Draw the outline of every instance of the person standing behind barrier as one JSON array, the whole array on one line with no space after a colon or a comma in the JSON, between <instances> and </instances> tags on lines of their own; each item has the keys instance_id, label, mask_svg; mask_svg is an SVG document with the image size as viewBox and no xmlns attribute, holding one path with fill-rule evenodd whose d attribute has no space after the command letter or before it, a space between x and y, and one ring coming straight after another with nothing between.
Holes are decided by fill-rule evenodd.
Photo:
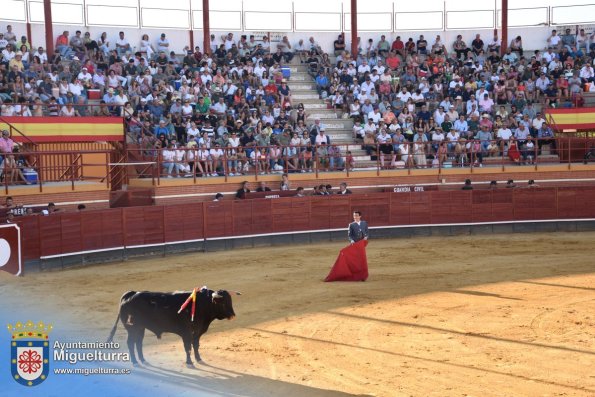
<instances>
[{"instance_id":1,"label":"person standing behind barrier","mask_svg":"<svg viewBox=\"0 0 595 397\"><path fill-rule=\"evenodd\" d=\"M364 239L367 240L369 236L369 231L367 222L361 219L361 211L353 211L353 222L349 224L348 233L348 238L352 244Z\"/></svg>"},{"instance_id":2,"label":"person standing behind barrier","mask_svg":"<svg viewBox=\"0 0 595 397\"><path fill-rule=\"evenodd\" d=\"M237 190L235 197L237 199L245 199L245 195L246 193L250 193L250 189L248 187L248 183L247 181L243 181L241 185L240 189Z\"/></svg>"}]
</instances>

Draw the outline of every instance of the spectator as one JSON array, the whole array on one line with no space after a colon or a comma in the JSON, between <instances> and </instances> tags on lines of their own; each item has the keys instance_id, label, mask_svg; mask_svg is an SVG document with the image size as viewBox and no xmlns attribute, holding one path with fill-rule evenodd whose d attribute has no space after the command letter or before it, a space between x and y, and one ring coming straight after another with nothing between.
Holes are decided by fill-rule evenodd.
<instances>
[{"instance_id":1,"label":"spectator","mask_svg":"<svg viewBox=\"0 0 595 397\"><path fill-rule=\"evenodd\" d=\"M340 187L339 192L336 193L342 195L347 195L352 194L352 191L347 188L347 183L343 182L341 184L340 182Z\"/></svg>"},{"instance_id":2,"label":"spectator","mask_svg":"<svg viewBox=\"0 0 595 397\"><path fill-rule=\"evenodd\" d=\"M60 211L60 209L55 207L57 206L52 202L51 202L47 205L46 209L42 210L42 215L50 215Z\"/></svg>"},{"instance_id":3,"label":"spectator","mask_svg":"<svg viewBox=\"0 0 595 397\"><path fill-rule=\"evenodd\" d=\"M117 56L122 57L126 52L131 51L131 47L129 42L125 37L124 32L120 31L119 33L119 37L116 41L116 46Z\"/></svg>"},{"instance_id":4,"label":"spectator","mask_svg":"<svg viewBox=\"0 0 595 397\"><path fill-rule=\"evenodd\" d=\"M248 193L250 193L250 189L248 187L248 183L247 181L243 181L241 184L240 190L239 188L237 191L235 197L237 199L245 199L245 195Z\"/></svg>"},{"instance_id":5,"label":"spectator","mask_svg":"<svg viewBox=\"0 0 595 397\"><path fill-rule=\"evenodd\" d=\"M546 42L547 44L547 48L550 49L559 50L561 46L561 40L560 36L557 35L557 31L555 30L556 29L552 30L551 35L547 38Z\"/></svg>"},{"instance_id":6,"label":"spectator","mask_svg":"<svg viewBox=\"0 0 595 397\"><path fill-rule=\"evenodd\" d=\"M561 38L561 43L568 51L572 51L576 46L576 37L573 33L572 35L570 28L566 28L564 36L563 34Z\"/></svg>"},{"instance_id":7,"label":"spectator","mask_svg":"<svg viewBox=\"0 0 595 397\"><path fill-rule=\"evenodd\" d=\"M262 181L260 181L258 186L256 190L256 192L267 192L272 190L267 186L266 187L266 182Z\"/></svg>"},{"instance_id":8,"label":"spectator","mask_svg":"<svg viewBox=\"0 0 595 397\"><path fill-rule=\"evenodd\" d=\"M472 183L470 179L466 179L462 188L462 190L473 190L473 188Z\"/></svg>"}]
</instances>

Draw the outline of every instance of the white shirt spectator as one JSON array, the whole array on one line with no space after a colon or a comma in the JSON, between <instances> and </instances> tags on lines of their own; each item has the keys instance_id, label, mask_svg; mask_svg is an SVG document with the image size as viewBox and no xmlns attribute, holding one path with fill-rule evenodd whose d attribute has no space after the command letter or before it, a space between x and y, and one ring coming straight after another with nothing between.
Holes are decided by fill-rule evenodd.
<instances>
[{"instance_id":1,"label":"white shirt spectator","mask_svg":"<svg viewBox=\"0 0 595 397\"><path fill-rule=\"evenodd\" d=\"M369 123L366 123L363 129L365 134L366 133L370 132L373 134L375 134L377 130L377 126L372 122L373 123L367 122Z\"/></svg>"},{"instance_id":2,"label":"white shirt spectator","mask_svg":"<svg viewBox=\"0 0 595 397\"><path fill-rule=\"evenodd\" d=\"M14 58L15 58L16 54L14 51L9 51L6 49L5 48L2 52L3 58L6 62L8 62Z\"/></svg>"},{"instance_id":3,"label":"white shirt spectator","mask_svg":"<svg viewBox=\"0 0 595 397\"><path fill-rule=\"evenodd\" d=\"M376 66L375 65L374 70L377 70L378 74L378 75L382 75L383 74L385 70L385 66L384 66L381 64Z\"/></svg>"},{"instance_id":4,"label":"white shirt spectator","mask_svg":"<svg viewBox=\"0 0 595 397\"><path fill-rule=\"evenodd\" d=\"M415 93L412 94L411 98L412 98L414 102L424 101L425 99L425 98L421 92L418 95L416 91Z\"/></svg>"},{"instance_id":5,"label":"white shirt spectator","mask_svg":"<svg viewBox=\"0 0 595 397\"><path fill-rule=\"evenodd\" d=\"M307 49L302 40L301 39L298 43L293 46L294 50L294 51L299 52L306 51Z\"/></svg>"},{"instance_id":6,"label":"white shirt spectator","mask_svg":"<svg viewBox=\"0 0 595 397\"><path fill-rule=\"evenodd\" d=\"M254 69L254 73L260 78L258 79L262 79L262 76L266 69L262 64L263 63L259 63Z\"/></svg>"},{"instance_id":7,"label":"white shirt spectator","mask_svg":"<svg viewBox=\"0 0 595 397\"><path fill-rule=\"evenodd\" d=\"M228 51L232 48L233 44L235 44L234 40L228 36L224 42L225 50Z\"/></svg>"},{"instance_id":8,"label":"white shirt spectator","mask_svg":"<svg viewBox=\"0 0 595 397\"><path fill-rule=\"evenodd\" d=\"M405 92L401 91L395 96L402 102L405 103L412 97L410 92L406 91Z\"/></svg>"},{"instance_id":9,"label":"white shirt spectator","mask_svg":"<svg viewBox=\"0 0 595 397\"><path fill-rule=\"evenodd\" d=\"M460 136L459 132L453 129L450 130L446 137L446 140L450 142L454 142L459 140Z\"/></svg>"},{"instance_id":10,"label":"white shirt spectator","mask_svg":"<svg viewBox=\"0 0 595 397\"><path fill-rule=\"evenodd\" d=\"M77 76L79 80L83 81L88 82L92 81L93 77L86 69L83 69Z\"/></svg>"},{"instance_id":11,"label":"white shirt spectator","mask_svg":"<svg viewBox=\"0 0 595 397\"><path fill-rule=\"evenodd\" d=\"M129 45L129 41L124 37L125 38L118 38L116 41L116 45L119 45L125 47Z\"/></svg>"},{"instance_id":12,"label":"white shirt spectator","mask_svg":"<svg viewBox=\"0 0 595 397\"><path fill-rule=\"evenodd\" d=\"M210 155L213 160L223 157L224 153L222 149L220 148L211 148L209 152Z\"/></svg>"},{"instance_id":13,"label":"white shirt spectator","mask_svg":"<svg viewBox=\"0 0 595 397\"><path fill-rule=\"evenodd\" d=\"M173 162L175 158L175 151L166 148L162 150L162 157L164 162Z\"/></svg>"},{"instance_id":14,"label":"white shirt spectator","mask_svg":"<svg viewBox=\"0 0 595 397\"><path fill-rule=\"evenodd\" d=\"M44 52L40 54L39 51L36 51L33 55L39 57L41 63L43 64L48 62L48 59L47 54L44 50Z\"/></svg>"},{"instance_id":15,"label":"white shirt spectator","mask_svg":"<svg viewBox=\"0 0 595 397\"><path fill-rule=\"evenodd\" d=\"M588 64L587 64L581 68L579 76L580 77L583 79L589 79L594 77L594 70L592 66Z\"/></svg>"},{"instance_id":16,"label":"white shirt spectator","mask_svg":"<svg viewBox=\"0 0 595 397\"><path fill-rule=\"evenodd\" d=\"M432 141L435 142L442 142L445 138L444 134L441 130L439 131L434 131L432 135Z\"/></svg>"},{"instance_id":17,"label":"white shirt spectator","mask_svg":"<svg viewBox=\"0 0 595 397\"><path fill-rule=\"evenodd\" d=\"M76 110L72 106L69 110L67 106L63 106L60 112L60 116L63 117L75 117L76 113Z\"/></svg>"},{"instance_id":18,"label":"white shirt spectator","mask_svg":"<svg viewBox=\"0 0 595 397\"><path fill-rule=\"evenodd\" d=\"M476 110L478 106L478 102L475 99L471 100L472 99L468 100L466 106L466 111L468 115L472 110L473 106L474 104L475 106Z\"/></svg>"},{"instance_id":19,"label":"white shirt spectator","mask_svg":"<svg viewBox=\"0 0 595 397\"><path fill-rule=\"evenodd\" d=\"M542 76L536 80L535 84L537 88L543 91L547 88L550 82L549 78L546 77L546 76Z\"/></svg>"},{"instance_id":20,"label":"white shirt spectator","mask_svg":"<svg viewBox=\"0 0 595 397\"><path fill-rule=\"evenodd\" d=\"M16 105L15 108L15 114L19 115L23 117L32 117L32 114L30 109L29 106L25 106L21 107L21 105Z\"/></svg>"},{"instance_id":21,"label":"white shirt spectator","mask_svg":"<svg viewBox=\"0 0 595 397\"><path fill-rule=\"evenodd\" d=\"M437 109L434 113L434 119L437 124L437 125L441 125L444 121L445 119L446 113L442 111L439 110L441 109Z\"/></svg>"},{"instance_id":22,"label":"white shirt spectator","mask_svg":"<svg viewBox=\"0 0 595 397\"><path fill-rule=\"evenodd\" d=\"M367 72L369 72L371 71L370 66L366 63L364 63L359 66L357 70L359 72L357 73L363 75Z\"/></svg>"},{"instance_id":23,"label":"white shirt spectator","mask_svg":"<svg viewBox=\"0 0 595 397\"><path fill-rule=\"evenodd\" d=\"M364 129L359 123L353 126L353 134L358 137L363 138L365 134Z\"/></svg>"},{"instance_id":24,"label":"white shirt spectator","mask_svg":"<svg viewBox=\"0 0 595 397\"><path fill-rule=\"evenodd\" d=\"M187 130L187 135L192 139L196 138L200 133L200 131L196 126L192 126L192 124Z\"/></svg>"},{"instance_id":25,"label":"white shirt spectator","mask_svg":"<svg viewBox=\"0 0 595 397\"><path fill-rule=\"evenodd\" d=\"M549 47L553 48L557 48L559 44L561 39L560 36L556 35L552 35L554 36L549 36L547 40L548 46Z\"/></svg>"},{"instance_id":26,"label":"white shirt spectator","mask_svg":"<svg viewBox=\"0 0 595 397\"><path fill-rule=\"evenodd\" d=\"M507 127L501 127L497 132L497 136L498 138L503 140L508 141L513 134L511 130Z\"/></svg>"},{"instance_id":27,"label":"white shirt spectator","mask_svg":"<svg viewBox=\"0 0 595 397\"><path fill-rule=\"evenodd\" d=\"M488 43L488 48L500 47L501 45L501 40L496 37L493 37Z\"/></svg>"},{"instance_id":28,"label":"white shirt spectator","mask_svg":"<svg viewBox=\"0 0 595 397\"><path fill-rule=\"evenodd\" d=\"M380 112L373 111L368 113L368 120L372 119L374 124L378 124L379 122L382 118L382 116Z\"/></svg>"},{"instance_id":29,"label":"white shirt spectator","mask_svg":"<svg viewBox=\"0 0 595 397\"><path fill-rule=\"evenodd\" d=\"M204 85L205 85L209 82L212 82L212 76L209 74L201 74L201 80L203 84Z\"/></svg>"},{"instance_id":30,"label":"white shirt spectator","mask_svg":"<svg viewBox=\"0 0 595 397\"><path fill-rule=\"evenodd\" d=\"M128 97L124 94L119 94L121 95L116 95L112 98L114 98L113 103L119 106L121 106L125 105L126 102L128 102Z\"/></svg>"},{"instance_id":31,"label":"white shirt spectator","mask_svg":"<svg viewBox=\"0 0 595 397\"><path fill-rule=\"evenodd\" d=\"M14 112L14 107L10 104L2 104L1 107L0 115L4 117L9 117L14 116L15 110Z\"/></svg>"},{"instance_id":32,"label":"white shirt spectator","mask_svg":"<svg viewBox=\"0 0 595 397\"><path fill-rule=\"evenodd\" d=\"M268 122L269 123L272 125L274 124L274 118L271 114L267 115L266 114L262 116L262 120L265 126Z\"/></svg>"},{"instance_id":33,"label":"white shirt spectator","mask_svg":"<svg viewBox=\"0 0 595 397\"><path fill-rule=\"evenodd\" d=\"M95 74L93 77L93 84L97 86L99 86L99 88L105 87L106 82L105 77L105 75L101 74Z\"/></svg>"},{"instance_id":34,"label":"white shirt spectator","mask_svg":"<svg viewBox=\"0 0 595 397\"><path fill-rule=\"evenodd\" d=\"M233 148L237 148L240 144L240 139L237 135L236 137L231 136L229 139L229 141L231 145Z\"/></svg>"},{"instance_id":35,"label":"white shirt spectator","mask_svg":"<svg viewBox=\"0 0 595 397\"><path fill-rule=\"evenodd\" d=\"M198 152L198 157L200 161L206 161L210 159L210 153L208 149L203 149L201 148Z\"/></svg>"},{"instance_id":36,"label":"white shirt spectator","mask_svg":"<svg viewBox=\"0 0 595 397\"><path fill-rule=\"evenodd\" d=\"M553 52L550 51L552 50L549 50L542 55L542 59L545 60L545 63L548 64L553 60L557 58L557 55Z\"/></svg>"},{"instance_id":37,"label":"white shirt spectator","mask_svg":"<svg viewBox=\"0 0 595 397\"><path fill-rule=\"evenodd\" d=\"M369 95L372 89L375 88L374 84L370 81L365 81L361 86L361 90L362 94Z\"/></svg>"},{"instance_id":38,"label":"white shirt spectator","mask_svg":"<svg viewBox=\"0 0 595 397\"><path fill-rule=\"evenodd\" d=\"M426 80L423 81L419 83L418 88L421 92L421 94L425 94L429 92L429 89L430 87Z\"/></svg>"},{"instance_id":39,"label":"white shirt spectator","mask_svg":"<svg viewBox=\"0 0 595 397\"><path fill-rule=\"evenodd\" d=\"M80 83L76 84L74 83L70 83L68 87L68 91L74 95L77 96L81 96L83 91L83 88Z\"/></svg>"},{"instance_id":40,"label":"white shirt spectator","mask_svg":"<svg viewBox=\"0 0 595 397\"><path fill-rule=\"evenodd\" d=\"M391 136L387 134L386 130L384 128L381 133L378 135L376 139L379 144L383 144L391 141Z\"/></svg>"},{"instance_id":41,"label":"white shirt spectator","mask_svg":"<svg viewBox=\"0 0 595 397\"><path fill-rule=\"evenodd\" d=\"M216 104L212 106L216 113L220 114L224 114L227 110L227 106L225 103L217 102Z\"/></svg>"},{"instance_id":42,"label":"white shirt spectator","mask_svg":"<svg viewBox=\"0 0 595 397\"><path fill-rule=\"evenodd\" d=\"M319 145L323 143L328 144L328 136L321 131L316 137L315 140L316 144Z\"/></svg>"},{"instance_id":43,"label":"white shirt spectator","mask_svg":"<svg viewBox=\"0 0 595 397\"><path fill-rule=\"evenodd\" d=\"M159 37L161 38L157 39L157 50L160 51L167 53L169 49L169 42L167 38L165 37Z\"/></svg>"},{"instance_id":44,"label":"white shirt spectator","mask_svg":"<svg viewBox=\"0 0 595 397\"><path fill-rule=\"evenodd\" d=\"M577 48L585 47L588 45L589 41L589 39L587 35L582 32L583 33L582 36L580 32L578 33L576 37Z\"/></svg>"},{"instance_id":45,"label":"white shirt spectator","mask_svg":"<svg viewBox=\"0 0 595 397\"><path fill-rule=\"evenodd\" d=\"M533 119L532 123L532 127L537 130L541 129L543 124L545 121L545 119L541 117L537 117Z\"/></svg>"},{"instance_id":46,"label":"white shirt spectator","mask_svg":"<svg viewBox=\"0 0 595 397\"><path fill-rule=\"evenodd\" d=\"M453 89L458 86L461 87L463 87L463 85L462 81L455 79L456 80L452 80L449 84L449 89Z\"/></svg>"}]
</instances>

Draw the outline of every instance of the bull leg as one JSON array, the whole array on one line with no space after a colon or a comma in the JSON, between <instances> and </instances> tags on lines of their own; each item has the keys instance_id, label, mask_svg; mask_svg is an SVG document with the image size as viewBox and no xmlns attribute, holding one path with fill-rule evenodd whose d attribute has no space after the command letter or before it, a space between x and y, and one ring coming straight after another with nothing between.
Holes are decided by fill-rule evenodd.
<instances>
[{"instance_id":1,"label":"bull leg","mask_svg":"<svg viewBox=\"0 0 595 397\"><path fill-rule=\"evenodd\" d=\"M186 364L188 367L192 367L193 363L190 356L191 348L191 338L192 338L191 334L187 334L182 336L184 347L184 348L186 355Z\"/></svg>"},{"instance_id":2,"label":"bull leg","mask_svg":"<svg viewBox=\"0 0 595 397\"><path fill-rule=\"evenodd\" d=\"M134 330L128 329L128 333L127 344L129 350L130 356L131 361L134 366L138 366L138 362L136 359L134 350L136 338L136 333Z\"/></svg>"},{"instance_id":3,"label":"bull leg","mask_svg":"<svg viewBox=\"0 0 595 397\"><path fill-rule=\"evenodd\" d=\"M202 360L199 353L199 341L200 337L199 335L195 333L192 338L192 345L193 347L195 360L198 362Z\"/></svg>"},{"instance_id":4,"label":"bull leg","mask_svg":"<svg viewBox=\"0 0 595 397\"><path fill-rule=\"evenodd\" d=\"M145 329L143 328L138 334L136 340L136 347L138 354L139 360L140 360L142 364L146 365L147 363L145 359L143 354L143 350L142 346L145 333Z\"/></svg>"}]
</instances>

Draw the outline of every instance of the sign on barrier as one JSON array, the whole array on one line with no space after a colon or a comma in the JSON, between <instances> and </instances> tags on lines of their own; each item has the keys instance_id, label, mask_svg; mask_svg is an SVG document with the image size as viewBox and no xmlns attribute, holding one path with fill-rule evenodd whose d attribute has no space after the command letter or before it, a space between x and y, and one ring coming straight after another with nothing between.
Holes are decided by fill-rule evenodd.
<instances>
[{"instance_id":1,"label":"sign on barrier","mask_svg":"<svg viewBox=\"0 0 595 397\"><path fill-rule=\"evenodd\" d=\"M7 224L3 225L0 225L0 269L8 272L16 276L21 275L22 269L21 246L20 228L15 224Z\"/></svg>"}]
</instances>

